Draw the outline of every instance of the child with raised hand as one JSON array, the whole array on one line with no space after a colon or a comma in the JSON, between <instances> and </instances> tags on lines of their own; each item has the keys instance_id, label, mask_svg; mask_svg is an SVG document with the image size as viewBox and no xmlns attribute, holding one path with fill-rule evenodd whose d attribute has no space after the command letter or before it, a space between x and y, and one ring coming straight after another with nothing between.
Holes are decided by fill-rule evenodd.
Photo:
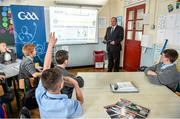
<instances>
[{"instance_id":1,"label":"child with raised hand","mask_svg":"<svg viewBox=\"0 0 180 119\"><path fill-rule=\"evenodd\" d=\"M39 107L40 113L41 118L63 118L80 117L78 116L82 115L82 109L81 104L83 103L84 99L82 93L76 80L73 79L69 77L64 77L61 72L58 68L55 68L49 69L51 64L53 47L55 46L57 40L54 33L51 33L49 39L48 49L47 50L44 62L44 66L41 79L35 93L37 102ZM64 82L65 81L73 85L75 89L76 93L76 96L77 100L73 99L69 99L67 95L63 94L61 94L61 89L63 88Z\"/></svg>"}]
</instances>

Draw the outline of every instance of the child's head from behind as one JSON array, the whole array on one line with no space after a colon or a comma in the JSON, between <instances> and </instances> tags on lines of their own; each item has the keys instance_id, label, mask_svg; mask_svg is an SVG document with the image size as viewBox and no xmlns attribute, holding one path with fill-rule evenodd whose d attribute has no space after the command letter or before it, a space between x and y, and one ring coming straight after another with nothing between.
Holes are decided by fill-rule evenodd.
<instances>
[{"instance_id":1,"label":"child's head from behind","mask_svg":"<svg viewBox=\"0 0 180 119\"><path fill-rule=\"evenodd\" d=\"M48 91L54 92L59 91L63 88L64 80L63 82L63 77L61 72L62 71L57 68L50 68L52 69L48 69L44 71L43 72L41 78L42 84L44 88Z\"/></svg>"},{"instance_id":2,"label":"child's head from behind","mask_svg":"<svg viewBox=\"0 0 180 119\"><path fill-rule=\"evenodd\" d=\"M67 64L66 65L68 64L68 60L69 56L68 55L68 51L64 50L60 50L56 52L56 56L55 57L57 64L61 64L59 65L63 64Z\"/></svg>"},{"instance_id":3,"label":"child's head from behind","mask_svg":"<svg viewBox=\"0 0 180 119\"><path fill-rule=\"evenodd\" d=\"M168 49L164 50L162 55L161 60L165 65L167 62L174 63L178 57L178 54L176 50L172 49Z\"/></svg>"},{"instance_id":4,"label":"child's head from behind","mask_svg":"<svg viewBox=\"0 0 180 119\"><path fill-rule=\"evenodd\" d=\"M28 56L33 57L36 55L35 45L33 44L25 44L22 49L22 51L24 55L24 56Z\"/></svg>"}]
</instances>

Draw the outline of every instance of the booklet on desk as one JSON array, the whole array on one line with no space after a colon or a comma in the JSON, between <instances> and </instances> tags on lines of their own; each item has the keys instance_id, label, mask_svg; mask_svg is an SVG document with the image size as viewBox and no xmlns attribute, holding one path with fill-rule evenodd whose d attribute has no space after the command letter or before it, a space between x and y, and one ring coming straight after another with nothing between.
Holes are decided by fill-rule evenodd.
<instances>
[{"instance_id":1,"label":"booklet on desk","mask_svg":"<svg viewBox=\"0 0 180 119\"><path fill-rule=\"evenodd\" d=\"M116 118L117 119L123 118L132 119L139 119L139 118L143 119L147 118L148 114L149 116L150 111L149 109L142 106L136 104L128 100L122 99L120 99L117 103L110 105L105 106L104 109L105 107L106 111L110 117L112 119Z\"/></svg>"},{"instance_id":2,"label":"booklet on desk","mask_svg":"<svg viewBox=\"0 0 180 119\"><path fill-rule=\"evenodd\" d=\"M110 84L110 85L112 92L117 93L124 93L122 92L126 93L130 93L133 92L136 93L140 91L136 88L136 86L131 82L116 82L118 83Z\"/></svg>"}]
</instances>

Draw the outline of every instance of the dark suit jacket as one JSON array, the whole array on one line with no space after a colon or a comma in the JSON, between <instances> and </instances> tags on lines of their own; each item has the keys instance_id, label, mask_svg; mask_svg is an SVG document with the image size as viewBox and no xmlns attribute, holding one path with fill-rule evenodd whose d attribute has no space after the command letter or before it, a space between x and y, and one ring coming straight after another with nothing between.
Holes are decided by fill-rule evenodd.
<instances>
[{"instance_id":1,"label":"dark suit jacket","mask_svg":"<svg viewBox=\"0 0 180 119\"><path fill-rule=\"evenodd\" d=\"M107 28L106 33L104 38L107 42L107 51L109 52L114 51L118 51L122 50L121 41L123 40L124 36L124 31L123 27L122 27L118 25L117 25L112 33L111 34L111 29L112 27L111 26ZM115 41L115 45L111 45L110 43L111 41Z\"/></svg>"}]
</instances>

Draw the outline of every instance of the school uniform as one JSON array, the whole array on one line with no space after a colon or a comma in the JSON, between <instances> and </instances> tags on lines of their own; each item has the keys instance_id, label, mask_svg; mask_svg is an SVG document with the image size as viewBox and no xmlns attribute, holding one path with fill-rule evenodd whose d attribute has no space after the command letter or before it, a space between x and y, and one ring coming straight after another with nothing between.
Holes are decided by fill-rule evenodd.
<instances>
[{"instance_id":1,"label":"school uniform","mask_svg":"<svg viewBox=\"0 0 180 119\"><path fill-rule=\"evenodd\" d=\"M28 56L24 56L26 57L23 57L23 59L20 65L19 72L19 78L17 79L25 79L27 88L29 89L32 88L30 83L30 79L29 78L33 77L32 74L36 72L35 64L34 63L32 58Z\"/></svg>"},{"instance_id":2,"label":"school uniform","mask_svg":"<svg viewBox=\"0 0 180 119\"><path fill-rule=\"evenodd\" d=\"M161 85L165 85L173 91L176 91L177 85L178 87L178 83L180 80L180 75L176 68L176 65L172 63L173 64L168 64L166 65L162 63L159 63L150 67L145 70L145 74L146 74L148 78L151 83ZM157 73L157 76L151 76L147 75L147 73L150 69L151 70Z\"/></svg>"},{"instance_id":3,"label":"school uniform","mask_svg":"<svg viewBox=\"0 0 180 119\"><path fill-rule=\"evenodd\" d=\"M40 115L41 118L63 118L63 119L67 118L78 117L82 115L83 111L79 101L78 100L70 99L69 99L67 95L63 94L52 94L48 93L46 89L43 86L41 81L39 81L39 84L37 88L35 94L37 102L39 107Z\"/></svg>"},{"instance_id":4,"label":"school uniform","mask_svg":"<svg viewBox=\"0 0 180 119\"><path fill-rule=\"evenodd\" d=\"M79 76L75 76L71 74L65 69L59 66L56 66L56 68L57 68L61 71L60 74L61 72L63 76L68 76L72 78L77 81L80 88L84 86L84 82L83 78ZM65 82L63 89L61 91L62 94L66 94L70 99L72 96L72 92L73 94L74 87L66 85L66 84Z\"/></svg>"}]
</instances>

